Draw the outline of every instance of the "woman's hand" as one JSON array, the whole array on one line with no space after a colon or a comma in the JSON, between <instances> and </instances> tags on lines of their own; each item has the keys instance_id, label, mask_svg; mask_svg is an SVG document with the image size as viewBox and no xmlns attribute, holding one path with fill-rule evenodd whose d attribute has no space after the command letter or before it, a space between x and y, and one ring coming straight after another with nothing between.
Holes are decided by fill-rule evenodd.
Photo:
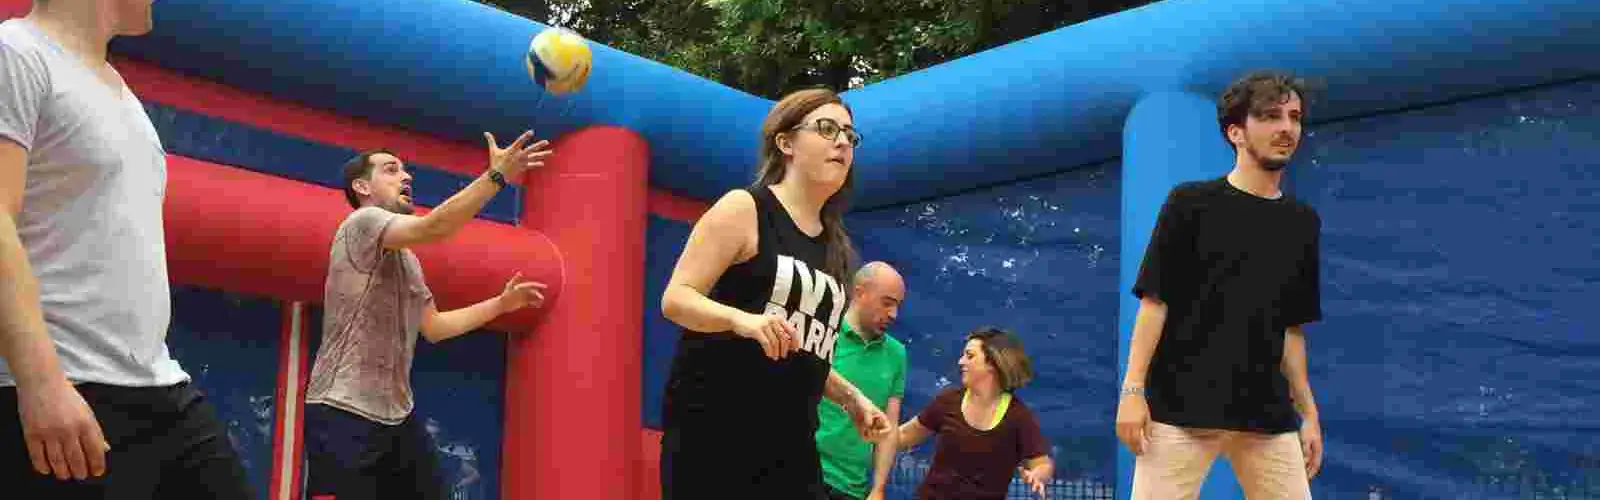
<instances>
[{"instance_id":1,"label":"woman's hand","mask_svg":"<svg viewBox=\"0 0 1600 500\"><path fill-rule=\"evenodd\" d=\"M746 313L741 313L734 321L734 332L739 336L757 341L761 346L766 355L773 360L781 359L799 348L799 343L794 328L780 316L772 315L761 315Z\"/></svg>"}]
</instances>

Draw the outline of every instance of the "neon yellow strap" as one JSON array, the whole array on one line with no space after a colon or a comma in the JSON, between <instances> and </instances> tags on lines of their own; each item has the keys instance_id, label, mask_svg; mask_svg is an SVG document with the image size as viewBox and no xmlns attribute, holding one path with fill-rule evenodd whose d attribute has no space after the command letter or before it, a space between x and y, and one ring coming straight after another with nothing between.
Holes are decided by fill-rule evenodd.
<instances>
[{"instance_id":1,"label":"neon yellow strap","mask_svg":"<svg viewBox=\"0 0 1600 500\"><path fill-rule=\"evenodd\" d=\"M999 401L991 418L991 421L985 430L991 430L998 426L1006 413L1012 398L1012 396L1009 392L1005 392L1000 395ZM962 406L967 406L971 391L964 391L963 394Z\"/></svg>"},{"instance_id":2,"label":"neon yellow strap","mask_svg":"<svg viewBox=\"0 0 1600 500\"><path fill-rule=\"evenodd\" d=\"M1002 394L993 416L992 421L989 427L991 429L995 428L1001 423L1011 401L1011 394L1008 392Z\"/></svg>"}]
</instances>

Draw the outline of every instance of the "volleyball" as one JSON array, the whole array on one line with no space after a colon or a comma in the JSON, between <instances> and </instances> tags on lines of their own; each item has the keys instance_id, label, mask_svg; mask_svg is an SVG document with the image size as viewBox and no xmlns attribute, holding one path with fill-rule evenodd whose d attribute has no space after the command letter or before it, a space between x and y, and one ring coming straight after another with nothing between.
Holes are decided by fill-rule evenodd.
<instances>
[{"instance_id":1,"label":"volleyball","mask_svg":"<svg viewBox=\"0 0 1600 500\"><path fill-rule=\"evenodd\" d=\"M592 54L586 40L572 31L560 28L552 27L539 32L532 40L526 54L526 64L528 72L534 82L553 94L565 94L577 91L584 86L589 75L592 62Z\"/></svg>"}]
</instances>

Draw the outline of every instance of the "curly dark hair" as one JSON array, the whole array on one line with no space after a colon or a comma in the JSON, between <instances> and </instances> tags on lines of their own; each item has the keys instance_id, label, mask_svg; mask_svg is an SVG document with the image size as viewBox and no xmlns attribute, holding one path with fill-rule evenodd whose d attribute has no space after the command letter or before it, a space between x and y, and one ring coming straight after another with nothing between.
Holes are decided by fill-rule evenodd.
<instances>
[{"instance_id":1,"label":"curly dark hair","mask_svg":"<svg viewBox=\"0 0 1600 500\"><path fill-rule=\"evenodd\" d=\"M1307 99L1308 84L1305 80L1285 73L1266 71L1258 71L1246 75L1230 84L1223 92L1218 102L1218 119L1219 129L1228 144L1233 147L1232 141L1228 139L1228 128L1232 125L1244 126L1248 116L1261 114L1272 107L1287 102L1291 96L1297 96L1303 101Z\"/></svg>"}]
</instances>

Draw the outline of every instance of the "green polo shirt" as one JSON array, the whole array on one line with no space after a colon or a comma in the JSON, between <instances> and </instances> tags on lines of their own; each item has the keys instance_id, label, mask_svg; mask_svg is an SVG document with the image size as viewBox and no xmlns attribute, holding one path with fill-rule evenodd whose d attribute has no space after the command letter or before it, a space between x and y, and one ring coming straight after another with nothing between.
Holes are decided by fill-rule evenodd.
<instances>
[{"instance_id":1,"label":"green polo shirt","mask_svg":"<svg viewBox=\"0 0 1600 500\"><path fill-rule=\"evenodd\" d=\"M832 368L858 388L871 401L882 410L890 397L903 398L907 365L907 355L903 345L887 333L872 341L866 341L845 321L837 337ZM873 445L861 439L854 424L842 408L824 398L819 406L819 426L816 439L825 481L829 486L860 499L866 495L871 485L871 479L867 472L871 469Z\"/></svg>"}]
</instances>

